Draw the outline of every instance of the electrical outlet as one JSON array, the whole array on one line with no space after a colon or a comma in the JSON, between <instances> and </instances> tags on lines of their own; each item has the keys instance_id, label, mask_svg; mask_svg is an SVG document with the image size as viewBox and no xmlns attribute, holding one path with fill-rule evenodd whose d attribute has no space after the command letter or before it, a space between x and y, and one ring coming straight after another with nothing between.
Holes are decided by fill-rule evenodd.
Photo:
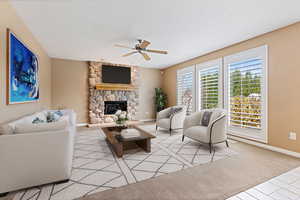
<instances>
[{"instance_id":1,"label":"electrical outlet","mask_svg":"<svg viewBox=\"0 0 300 200\"><path fill-rule=\"evenodd\" d=\"M290 132L289 135L289 139L292 140L296 140L297 136L295 132Z\"/></svg>"}]
</instances>

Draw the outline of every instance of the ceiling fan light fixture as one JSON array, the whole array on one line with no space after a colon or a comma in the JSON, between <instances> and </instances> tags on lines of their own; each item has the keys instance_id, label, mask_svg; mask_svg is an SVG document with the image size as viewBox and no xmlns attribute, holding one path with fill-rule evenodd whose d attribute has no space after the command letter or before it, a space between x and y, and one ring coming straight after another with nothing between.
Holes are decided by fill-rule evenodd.
<instances>
[{"instance_id":1,"label":"ceiling fan light fixture","mask_svg":"<svg viewBox=\"0 0 300 200\"><path fill-rule=\"evenodd\" d=\"M125 45L121 45L117 44L114 46L117 47L129 49L136 50L132 52L127 53L122 56L125 57L132 55L136 53L140 53L146 61L147 61L151 60L150 56L146 53L145 52L155 53L162 54L168 54L168 52L167 51L157 50L147 49L147 47L152 43L146 40L138 39L138 44L136 44L133 48Z\"/></svg>"}]
</instances>

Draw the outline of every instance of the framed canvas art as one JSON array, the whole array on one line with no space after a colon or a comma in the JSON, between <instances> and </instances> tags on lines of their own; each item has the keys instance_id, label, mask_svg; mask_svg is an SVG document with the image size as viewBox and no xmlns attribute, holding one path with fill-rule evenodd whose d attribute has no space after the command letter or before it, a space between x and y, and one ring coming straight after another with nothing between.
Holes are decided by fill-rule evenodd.
<instances>
[{"instance_id":1,"label":"framed canvas art","mask_svg":"<svg viewBox=\"0 0 300 200\"><path fill-rule=\"evenodd\" d=\"M39 82L38 75L39 69L37 56L20 40L16 36L11 30L7 29L7 104L16 104L23 103L34 102L39 100Z\"/></svg>"}]
</instances>

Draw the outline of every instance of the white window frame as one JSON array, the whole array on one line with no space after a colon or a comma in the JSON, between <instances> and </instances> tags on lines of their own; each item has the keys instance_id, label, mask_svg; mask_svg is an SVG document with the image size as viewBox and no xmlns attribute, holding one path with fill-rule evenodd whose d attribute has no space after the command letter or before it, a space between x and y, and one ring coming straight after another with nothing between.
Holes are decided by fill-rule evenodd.
<instances>
[{"instance_id":1,"label":"white window frame","mask_svg":"<svg viewBox=\"0 0 300 200\"><path fill-rule=\"evenodd\" d=\"M213 67L218 66L219 66L219 71L218 88L219 86L218 93L218 108L222 108L223 106L223 62L222 58L219 58L217 59L202 63L196 65L196 77L195 81L196 89L196 97L195 101L196 105L196 110L199 111L202 109L201 106L201 99L200 97L201 93L201 89L199 86L200 79L199 72L204 69Z\"/></svg>"},{"instance_id":2,"label":"white window frame","mask_svg":"<svg viewBox=\"0 0 300 200\"><path fill-rule=\"evenodd\" d=\"M225 77L224 84L224 107L229 114L228 98L229 100L229 79L228 68L229 64L249 59L258 58L263 59L262 66L261 90L261 96L262 108L261 112L262 114L261 129L259 130L235 127L229 126L229 119L227 125L227 132L235 136L243 137L254 140L266 143L268 142L268 45L258 47L231 55L224 57L224 79Z\"/></svg>"},{"instance_id":3,"label":"white window frame","mask_svg":"<svg viewBox=\"0 0 300 200\"><path fill-rule=\"evenodd\" d=\"M195 88L195 65L193 65L191 66L180 69L179 68L176 72L176 104L178 104L178 86L177 82L178 78L178 73L183 74L189 72L193 72L192 90L192 112L195 112L196 99Z\"/></svg>"}]
</instances>

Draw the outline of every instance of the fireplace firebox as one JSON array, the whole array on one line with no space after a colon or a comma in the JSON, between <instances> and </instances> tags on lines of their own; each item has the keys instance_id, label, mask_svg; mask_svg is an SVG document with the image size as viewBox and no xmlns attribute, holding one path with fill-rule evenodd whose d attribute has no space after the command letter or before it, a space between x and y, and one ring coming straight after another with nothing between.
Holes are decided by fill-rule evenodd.
<instances>
[{"instance_id":1,"label":"fireplace firebox","mask_svg":"<svg viewBox=\"0 0 300 200\"><path fill-rule=\"evenodd\" d=\"M105 101L104 104L104 114L106 115L110 115L115 114L117 110L127 111L127 101Z\"/></svg>"}]
</instances>

